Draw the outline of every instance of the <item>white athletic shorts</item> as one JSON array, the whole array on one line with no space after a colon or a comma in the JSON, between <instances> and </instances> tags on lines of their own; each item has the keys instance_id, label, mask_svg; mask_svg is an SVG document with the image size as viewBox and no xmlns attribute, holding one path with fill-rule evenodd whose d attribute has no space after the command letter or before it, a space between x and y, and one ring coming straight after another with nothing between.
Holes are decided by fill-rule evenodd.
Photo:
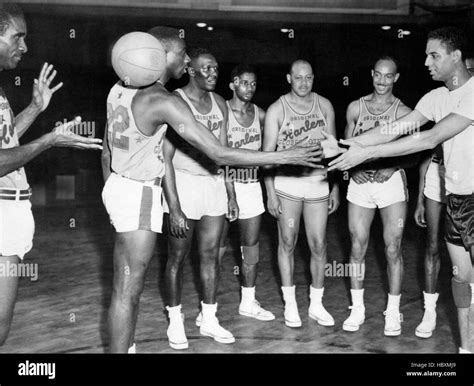
<instances>
[{"instance_id":1,"label":"white athletic shorts","mask_svg":"<svg viewBox=\"0 0 474 386\"><path fill-rule=\"evenodd\" d=\"M0 255L7 256L18 256L21 260L26 253L30 251L33 245L33 238L35 227L34 221L31 209L31 204L29 200L13 201L15 200L0 200Z\"/></svg>"},{"instance_id":2,"label":"white athletic shorts","mask_svg":"<svg viewBox=\"0 0 474 386\"><path fill-rule=\"evenodd\" d=\"M237 200L237 203L239 207L239 219L247 219L255 217L261 214L265 211L263 200L262 190L260 182L255 182L244 183L238 182L234 182L235 191Z\"/></svg>"},{"instance_id":3,"label":"white athletic shorts","mask_svg":"<svg viewBox=\"0 0 474 386\"><path fill-rule=\"evenodd\" d=\"M428 167L425 177L424 195L429 198L433 200L442 203L447 203L446 197L445 184L444 180L445 176L445 167L436 162L431 161Z\"/></svg>"},{"instance_id":4,"label":"white athletic shorts","mask_svg":"<svg viewBox=\"0 0 474 386\"><path fill-rule=\"evenodd\" d=\"M347 200L352 203L365 208L382 208L387 207L397 202L408 201L408 193L405 171L401 169L395 172L388 180L382 183L372 182L368 182L361 184L357 184L351 177L349 184L347 194Z\"/></svg>"},{"instance_id":5,"label":"white athletic shorts","mask_svg":"<svg viewBox=\"0 0 474 386\"><path fill-rule=\"evenodd\" d=\"M143 182L137 181L112 173L105 183L102 194L103 203L109 215L112 224L118 233L140 230L148 230L158 233L162 232L163 215L162 198L162 188L156 184L155 180Z\"/></svg>"},{"instance_id":6,"label":"white athletic shorts","mask_svg":"<svg viewBox=\"0 0 474 386\"><path fill-rule=\"evenodd\" d=\"M217 175L193 175L181 172L175 169L176 186L181 209L188 219L195 220L199 220L204 216L218 216L225 215L228 210L228 199L223 176ZM169 214L169 209L166 200L164 200L164 212Z\"/></svg>"},{"instance_id":7,"label":"white athletic shorts","mask_svg":"<svg viewBox=\"0 0 474 386\"><path fill-rule=\"evenodd\" d=\"M320 175L300 177L277 175L275 176L274 183L276 194L280 197L294 201L301 201L307 203L317 203L327 201L329 197L329 186L326 173Z\"/></svg>"}]
</instances>

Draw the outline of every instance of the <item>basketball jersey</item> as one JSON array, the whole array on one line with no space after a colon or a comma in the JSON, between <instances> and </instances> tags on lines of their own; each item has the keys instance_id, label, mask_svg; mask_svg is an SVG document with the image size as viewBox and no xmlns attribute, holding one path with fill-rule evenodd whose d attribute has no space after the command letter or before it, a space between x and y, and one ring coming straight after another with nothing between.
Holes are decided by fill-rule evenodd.
<instances>
[{"instance_id":1,"label":"basketball jersey","mask_svg":"<svg viewBox=\"0 0 474 386\"><path fill-rule=\"evenodd\" d=\"M261 149L262 139L261 127L260 123L258 107L253 104L254 110L254 120L247 128L239 123L235 116L229 101L226 101L229 113L227 134L228 144L229 147L253 150L258 151ZM239 170L246 171L250 169L254 171L246 175L257 176L258 167L250 167L248 168L238 168Z\"/></svg>"},{"instance_id":2,"label":"basketball jersey","mask_svg":"<svg viewBox=\"0 0 474 386\"><path fill-rule=\"evenodd\" d=\"M15 126L15 118L8 101L2 89L0 87L0 149L7 149L17 147L19 146L19 141ZM24 168L20 167L4 176L0 177L0 188L5 188L25 190L29 188Z\"/></svg>"},{"instance_id":3,"label":"basketball jersey","mask_svg":"<svg viewBox=\"0 0 474 386\"><path fill-rule=\"evenodd\" d=\"M363 97L359 99L359 115L355 126L352 133L353 138L373 128L377 127L386 122L389 123L397 120L397 113L400 102L400 99L396 98L390 106L383 112L379 114L373 114L368 110L366 102ZM368 163L364 165L373 172L378 168L383 167L385 161L381 160Z\"/></svg>"},{"instance_id":4,"label":"basketball jersey","mask_svg":"<svg viewBox=\"0 0 474 386\"><path fill-rule=\"evenodd\" d=\"M112 171L127 178L142 181L152 180L158 177L163 178L165 171L163 153L162 149L164 136L167 128L166 124L160 125L152 136L145 135L138 128L134 119L132 109L132 101L138 90L124 87L119 82L111 88L107 101L107 121L108 143L111 154L111 167Z\"/></svg>"},{"instance_id":5,"label":"basketball jersey","mask_svg":"<svg viewBox=\"0 0 474 386\"><path fill-rule=\"evenodd\" d=\"M279 97L283 107L284 114L282 123L280 127L277 139L277 151L285 150L297 146L301 146L308 147L317 144L318 141L325 138L320 131L327 130L327 122L321 110L319 102L319 95L313 92L311 94L313 98L312 106L307 113L299 113L293 109L284 96ZM293 175L310 174L312 175L325 173L325 169L316 169L300 166L285 165L277 169L277 174Z\"/></svg>"},{"instance_id":6,"label":"basketball jersey","mask_svg":"<svg viewBox=\"0 0 474 386\"><path fill-rule=\"evenodd\" d=\"M186 141L180 141L173 158L173 166L182 172L194 175L209 175L216 174L218 167L214 161L209 158L204 154ZM177 91L182 98L189 106L196 120L203 125L219 140L221 132L223 128L224 118L223 114L215 100L214 93L209 92L212 106L208 114L201 114L194 106L182 89L177 89Z\"/></svg>"}]
</instances>

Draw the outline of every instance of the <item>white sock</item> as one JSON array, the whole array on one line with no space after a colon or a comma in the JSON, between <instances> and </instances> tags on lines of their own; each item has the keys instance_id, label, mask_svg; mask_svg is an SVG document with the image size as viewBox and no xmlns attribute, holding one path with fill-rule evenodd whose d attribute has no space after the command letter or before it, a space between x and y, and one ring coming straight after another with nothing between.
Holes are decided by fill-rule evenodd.
<instances>
[{"instance_id":1,"label":"white sock","mask_svg":"<svg viewBox=\"0 0 474 386\"><path fill-rule=\"evenodd\" d=\"M283 294L283 296L285 303L292 302L296 302L295 293L295 285L291 286L284 287L284 286L281 287Z\"/></svg>"},{"instance_id":2,"label":"white sock","mask_svg":"<svg viewBox=\"0 0 474 386\"><path fill-rule=\"evenodd\" d=\"M364 289L352 289L350 290L351 294L352 304L354 306L364 306L364 302L363 297L364 293Z\"/></svg>"},{"instance_id":3,"label":"white sock","mask_svg":"<svg viewBox=\"0 0 474 386\"><path fill-rule=\"evenodd\" d=\"M322 298L324 291L324 287L320 288L315 288L312 286L310 286L310 297L311 303L319 304L322 303Z\"/></svg>"},{"instance_id":4,"label":"white sock","mask_svg":"<svg viewBox=\"0 0 474 386\"><path fill-rule=\"evenodd\" d=\"M181 304L173 307L166 307L167 311L168 309L168 314L170 319L170 323L174 322L174 321L182 318L181 313Z\"/></svg>"},{"instance_id":5,"label":"white sock","mask_svg":"<svg viewBox=\"0 0 474 386\"><path fill-rule=\"evenodd\" d=\"M387 309L392 308L390 309L395 309L398 311L399 309L401 294L399 295L394 295L388 294L388 300Z\"/></svg>"},{"instance_id":6,"label":"white sock","mask_svg":"<svg viewBox=\"0 0 474 386\"><path fill-rule=\"evenodd\" d=\"M241 289L242 297L242 301L250 302L254 300L255 300L255 286L253 287L243 287L242 285Z\"/></svg>"},{"instance_id":7,"label":"white sock","mask_svg":"<svg viewBox=\"0 0 474 386\"><path fill-rule=\"evenodd\" d=\"M206 304L202 302L201 301L203 319L209 317L214 317L216 313L217 309L217 303L211 304Z\"/></svg>"}]
</instances>

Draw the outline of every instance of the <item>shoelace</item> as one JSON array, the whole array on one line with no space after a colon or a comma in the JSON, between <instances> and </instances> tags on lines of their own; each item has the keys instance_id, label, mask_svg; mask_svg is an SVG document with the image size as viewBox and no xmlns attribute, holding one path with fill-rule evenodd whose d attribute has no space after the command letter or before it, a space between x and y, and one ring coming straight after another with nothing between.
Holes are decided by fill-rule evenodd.
<instances>
[{"instance_id":1,"label":"shoelace","mask_svg":"<svg viewBox=\"0 0 474 386\"><path fill-rule=\"evenodd\" d=\"M398 318L401 323L402 321L402 317L400 312L398 312ZM387 310L383 311L383 315L385 316L387 315L387 311L385 311Z\"/></svg>"}]
</instances>

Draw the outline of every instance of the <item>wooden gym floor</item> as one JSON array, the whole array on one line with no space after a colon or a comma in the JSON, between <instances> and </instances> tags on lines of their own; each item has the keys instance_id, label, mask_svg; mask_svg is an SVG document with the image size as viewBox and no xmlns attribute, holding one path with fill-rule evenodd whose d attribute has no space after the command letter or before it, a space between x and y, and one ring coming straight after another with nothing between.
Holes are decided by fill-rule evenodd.
<instances>
[{"instance_id":1,"label":"wooden gym floor","mask_svg":"<svg viewBox=\"0 0 474 386\"><path fill-rule=\"evenodd\" d=\"M366 260L365 298L366 306L366 321L358 332L353 333L342 331L342 323L349 313L350 298L348 277L326 277L324 303L337 322L334 327L323 327L308 318L309 255L302 226L295 258L295 280L298 304L303 325L299 330L284 326L283 307L276 257L277 238L275 221L265 214L260 242L261 261L259 265L256 295L262 305L277 315L274 321L264 322L238 315L240 285L238 273L239 259L238 235L235 227L230 233L227 252L221 270L218 300L218 316L221 324L235 335L236 343L229 345L220 344L200 335L194 321L198 311L199 302L197 273L198 261L195 255L188 261L184 271L183 306L189 349L179 353L455 353L458 346L457 319L450 288L451 266L444 244L441 240L441 270L438 285L439 292L437 328L430 339L417 338L413 333L423 314L423 266L424 232L414 225L412 218L413 206L411 202L408 222L403 243L405 270L400 310L403 314L402 335L398 337L384 337L383 332L384 319L382 313L386 306L387 289L386 268L378 215L374 223ZM20 279L19 291L10 335L0 353L107 353L106 315L112 289L112 253L114 233L102 204L97 201L98 194L90 201L57 201L53 206L34 206L36 229L33 249L26 257L25 263L38 264L38 280ZM161 237L147 274L144 292L141 299L136 334L137 351L144 353L178 353L169 347L166 336L167 322L164 299L163 272L166 259L166 239ZM328 262L347 263L350 245L347 228L346 207L343 203L336 214L330 217L328 228Z\"/></svg>"}]
</instances>

